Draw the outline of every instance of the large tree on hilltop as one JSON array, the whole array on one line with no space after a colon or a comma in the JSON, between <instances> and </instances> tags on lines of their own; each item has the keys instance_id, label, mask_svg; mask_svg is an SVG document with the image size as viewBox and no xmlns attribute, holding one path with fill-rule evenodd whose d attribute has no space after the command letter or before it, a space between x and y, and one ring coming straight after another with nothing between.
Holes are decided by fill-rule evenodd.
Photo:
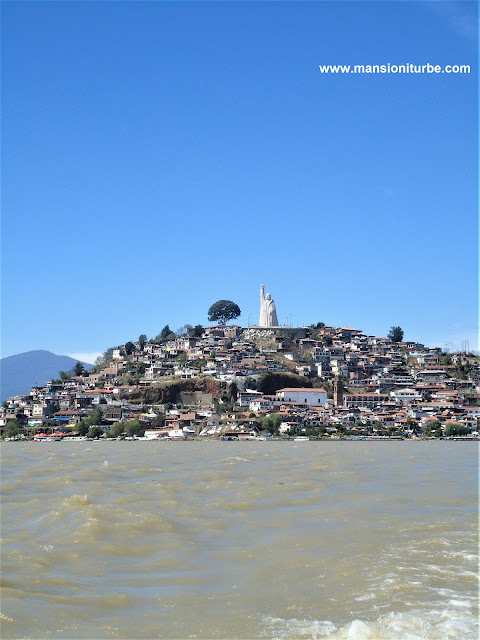
<instances>
[{"instance_id":1,"label":"large tree on hilltop","mask_svg":"<svg viewBox=\"0 0 480 640\"><path fill-rule=\"evenodd\" d=\"M124 346L126 354L129 355L135 350L135 345L130 341L128 341Z\"/></svg>"},{"instance_id":2,"label":"large tree on hilltop","mask_svg":"<svg viewBox=\"0 0 480 640\"><path fill-rule=\"evenodd\" d=\"M161 342L165 342L173 339L177 336L176 335L170 328L168 324L167 324L156 337L156 341Z\"/></svg>"},{"instance_id":3,"label":"large tree on hilltop","mask_svg":"<svg viewBox=\"0 0 480 640\"><path fill-rule=\"evenodd\" d=\"M391 341L397 343L397 342L401 342L403 339L404 333L400 326L392 326L387 336Z\"/></svg>"},{"instance_id":4,"label":"large tree on hilltop","mask_svg":"<svg viewBox=\"0 0 480 640\"><path fill-rule=\"evenodd\" d=\"M235 303L229 300L219 300L210 307L208 311L208 320L211 322L218 322L222 325L224 325L230 320L238 317L241 313L239 306Z\"/></svg>"}]
</instances>

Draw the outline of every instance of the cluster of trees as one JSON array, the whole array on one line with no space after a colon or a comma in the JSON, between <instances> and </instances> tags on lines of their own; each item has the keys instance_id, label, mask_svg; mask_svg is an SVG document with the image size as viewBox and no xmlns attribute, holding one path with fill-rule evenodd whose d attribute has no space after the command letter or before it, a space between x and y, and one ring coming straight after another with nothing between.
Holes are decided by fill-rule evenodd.
<instances>
[{"instance_id":1,"label":"cluster of trees","mask_svg":"<svg viewBox=\"0 0 480 640\"><path fill-rule=\"evenodd\" d=\"M79 434L83 436L88 434L88 437L98 437L96 436L89 435L89 430L93 427L98 427L101 425L103 417L100 408L96 408L91 412L89 416L79 422L76 429ZM100 431L103 432L103 430Z\"/></svg>"},{"instance_id":2,"label":"cluster of trees","mask_svg":"<svg viewBox=\"0 0 480 640\"><path fill-rule=\"evenodd\" d=\"M277 434L282 421L281 416L275 413L260 419L260 425L263 431L267 431L273 435Z\"/></svg>"},{"instance_id":3,"label":"cluster of trees","mask_svg":"<svg viewBox=\"0 0 480 640\"><path fill-rule=\"evenodd\" d=\"M459 436L466 435L471 432L467 425L462 425L458 423L451 422L447 422L445 426L445 436Z\"/></svg>"},{"instance_id":4,"label":"cluster of trees","mask_svg":"<svg viewBox=\"0 0 480 640\"><path fill-rule=\"evenodd\" d=\"M3 431L3 436L9 438L13 438L20 434L23 426L19 421L15 420L10 420L6 425Z\"/></svg>"},{"instance_id":5,"label":"cluster of trees","mask_svg":"<svg viewBox=\"0 0 480 640\"><path fill-rule=\"evenodd\" d=\"M52 381L54 382L69 380L72 376L81 376L85 372L85 368L81 362L78 361L71 371L65 371L61 370L59 373L60 378L56 381Z\"/></svg>"},{"instance_id":6,"label":"cluster of trees","mask_svg":"<svg viewBox=\"0 0 480 640\"><path fill-rule=\"evenodd\" d=\"M428 422L425 429L425 435L428 437L432 437L440 438L443 434L440 421L438 420L433 420Z\"/></svg>"}]
</instances>

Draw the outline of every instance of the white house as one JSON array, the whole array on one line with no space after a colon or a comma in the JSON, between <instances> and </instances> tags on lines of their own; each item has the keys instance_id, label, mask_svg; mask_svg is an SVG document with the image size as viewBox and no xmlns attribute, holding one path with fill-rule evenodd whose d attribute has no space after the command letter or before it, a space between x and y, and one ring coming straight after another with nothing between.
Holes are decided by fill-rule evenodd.
<instances>
[{"instance_id":1,"label":"white house","mask_svg":"<svg viewBox=\"0 0 480 640\"><path fill-rule=\"evenodd\" d=\"M405 405L410 404L413 402L418 402L422 401L422 395L418 393L415 389L409 388L403 388L390 392L390 396L394 398L397 404L403 404Z\"/></svg>"},{"instance_id":2,"label":"white house","mask_svg":"<svg viewBox=\"0 0 480 640\"><path fill-rule=\"evenodd\" d=\"M247 389L244 391L240 392L237 400L237 404L242 407L248 407L251 401L264 397L262 392L255 390Z\"/></svg>"},{"instance_id":3,"label":"white house","mask_svg":"<svg viewBox=\"0 0 480 640\"><path fill-rule=\"evenodd\" d=\"M302 403L312 406L325 406L327 399L327 393L325 389L321 388L285 388L277 391L276 396L281 399L288 401Z\"/></svg>"}]
</instances>

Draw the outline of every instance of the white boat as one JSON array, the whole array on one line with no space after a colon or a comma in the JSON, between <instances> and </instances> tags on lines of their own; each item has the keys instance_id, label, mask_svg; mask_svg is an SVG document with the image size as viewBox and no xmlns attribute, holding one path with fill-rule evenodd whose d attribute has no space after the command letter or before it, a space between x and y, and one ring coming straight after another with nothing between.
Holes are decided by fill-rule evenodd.
<instances>
[{"instance_id":1,"label":"white boat","mask_svg":"<svg viewBox=\"0 0 480 640\"><path fill-rule=\"evenodd\" d=\"M298 436L294 438L294 441L309 441L309 437L305 436Z\"/></svg>"}]
</instances>

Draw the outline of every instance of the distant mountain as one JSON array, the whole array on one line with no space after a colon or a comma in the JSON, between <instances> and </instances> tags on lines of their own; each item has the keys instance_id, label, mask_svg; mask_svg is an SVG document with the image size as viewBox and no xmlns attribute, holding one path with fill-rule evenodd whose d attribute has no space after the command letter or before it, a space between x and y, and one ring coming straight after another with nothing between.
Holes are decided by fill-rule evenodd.
<instances>
[{"instance_id":1,"label":"distant mountain","mask_svg":"<svg viewBox=\"0 0 480 640\"><path fill-rule=\"evenodd\" d=\"M33 350L0 359L1 382L0 387L0 402L11 396L19 394L28 394L32 386L45 384L48 380L59 378L59 371L71 371L78 361L67 356L61 356L45 350ZM85 369L91 369L93 365L82 362Z\"/></svg>"}]
</instances>

